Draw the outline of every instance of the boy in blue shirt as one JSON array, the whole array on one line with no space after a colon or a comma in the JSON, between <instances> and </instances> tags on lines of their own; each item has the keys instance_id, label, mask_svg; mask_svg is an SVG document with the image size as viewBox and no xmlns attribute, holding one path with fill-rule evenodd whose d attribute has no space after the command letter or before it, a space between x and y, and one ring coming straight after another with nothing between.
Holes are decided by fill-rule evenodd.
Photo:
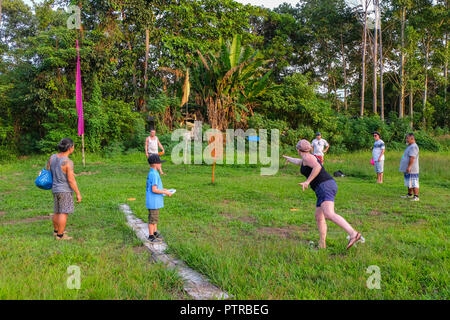
<instances>
[{"instance_id":1,"label":"boy in blue shirt","mask_svg":"<svg viewBox=\"0 0 450 320\"><path fill-rule=\"evenodd\" d=\"M146 192L146 206L149 212L148 219L149 235L148 239L152 242L161 242L161 236L157 229L157 225L159 217L159 209L163 208L164 204L163 197L164 194L170 197L173 194L167 190L163 188L162 182L158 171L161 170L161 163L166 162L161 160L158 154L153 154L148 157L148 162L150 165L150 170L147 177Z\"/></svg>"}]
</instances>

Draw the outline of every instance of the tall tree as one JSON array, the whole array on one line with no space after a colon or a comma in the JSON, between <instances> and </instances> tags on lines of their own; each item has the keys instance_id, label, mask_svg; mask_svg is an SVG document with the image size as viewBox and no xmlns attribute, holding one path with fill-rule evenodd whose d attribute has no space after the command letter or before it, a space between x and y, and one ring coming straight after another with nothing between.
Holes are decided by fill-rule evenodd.
<instances>
[{"instance_id":1,"label":"tall tree","mask_svg":"<svg viewBox=\"0 0 450 320\"><path fill-rule=\"evenodd\" d=\"M365 94L366 72L366 58L367 36L367 23L368 9L371 1L369 0L364 0L364 4L363 8L364 12L363 17L362 48L362 68L361 99L360 116L363 117L364 113Z\"/></svg>"}]
</instances>

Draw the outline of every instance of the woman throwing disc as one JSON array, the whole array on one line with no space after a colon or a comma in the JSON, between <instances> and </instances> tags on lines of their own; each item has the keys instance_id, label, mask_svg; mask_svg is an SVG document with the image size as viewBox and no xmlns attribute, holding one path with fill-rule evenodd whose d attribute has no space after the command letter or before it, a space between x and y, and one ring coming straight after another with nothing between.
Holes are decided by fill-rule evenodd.
<instances>
[{"instance_id":1,"label":"woman throwing disc","mask_svg":"<svg viewBox=\"0 0 450 320\"><path fill-rule=\"evenodd\" d=\"M334 179L327 172L316 157L310 153L311 145L307 140L304 139L299 141L296 147L301 159L293 158L283 155L288 162L301 166L300 172L308 179L304 182L298 184L302 186L303 192L310 185L316 194L317 199L315 215L320 235L320 239L319 248L326 248L326 239L327 227L325 219L329 219L342 228L349 234L350 238L347 246L347 250L356 243L361 238L361 234L353 229L349 223L342 217L334 212L334 201L337 191L337 185Z\"/></svg>"}]
</instances>

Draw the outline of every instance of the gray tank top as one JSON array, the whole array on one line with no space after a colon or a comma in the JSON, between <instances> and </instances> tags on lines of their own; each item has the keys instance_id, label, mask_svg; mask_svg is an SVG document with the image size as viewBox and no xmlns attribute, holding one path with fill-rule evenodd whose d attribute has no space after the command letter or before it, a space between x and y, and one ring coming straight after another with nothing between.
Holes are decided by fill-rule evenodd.
<instances>
[{"instance_id":1,"label":"gray tank top","mask_svg":"<svg viewBox=\"0 0 450 320\"><path fill-rule=\"evenodd\" d=\"M59 193L68 192L72 193L73 191L68 182L67 175L63 172L61 168L62 162L69 157L58 157L54 153L50 158L51 162L50 164L50 168L52 175L53 182L52 187L52 193Z\"/></svg>"}]
</instances>

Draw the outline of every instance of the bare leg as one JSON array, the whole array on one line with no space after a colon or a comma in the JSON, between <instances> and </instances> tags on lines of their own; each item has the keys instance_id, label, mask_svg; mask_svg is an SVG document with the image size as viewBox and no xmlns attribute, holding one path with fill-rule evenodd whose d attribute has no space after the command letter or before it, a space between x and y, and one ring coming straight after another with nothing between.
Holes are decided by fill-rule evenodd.
<instances>
[{"instance_id":1,"label":"bare leg","mask_svg":"<svg viewBox=\"0 0 450 320\"><path fill-rule=\"evenodd\" d=\"M148 225L149 229L149 235L154 235L154 233L156 230L156 224L150 224Z\"/></svg>"},{"instance_id":2,"label":"bare leg","mask_svg":"<svg viewBox=\"0 0 450 320\"><path fill-rule=\"evenodd\" d=\"M54 230L58 231L58 214L54 213L52 218L54 229Z\"/></svg>"},{"instance_id":3,"label":"bare leg","mask_svg":"<svg viewBox=\"0 0 450 320\"><path fill-rule=\"evenodd\" d=\"M334 202L332 201L323 201L321 205L325 218L329 219L342 228L349 234L351 238L356 237L357 233L345 219L339 215L335 213L334 206Z\"/></svg>"},{"instance_id":4,"label":"bare leg","mask_svg":"<svg viewBox=\"0 0 450 320\"><path fill-rule=\"evenodd\" d=\"M383 172L381 172L380 175L380 183L383 183Z\"/></svg>"},{"instance_id":5,"label":"bare leg","mask_svg":"<svg viewBox=\"0 0 450 320\"><path fill-rule=\"evenodd\" d=\"M323 211L321 207L317 207L315 213L316 220L320 236L319 244L319 248L326 248L326 241L327 227L325 217Z\"/></svg>"},{"instance_id":6,"label":"bare leg","mask_svg":"<svg viewBox=\"0 0 450 320\"><path fill-rule=\"evenodd\" d=\"M419 188L414 188L410 190L414 190L414 195L419 196Z\"/></svg>"},{"instance_id":7,"label":"bare leg","mask_svg":"<svg viewBox=\"0 0 450 320\"><path fill-rule=\"evenodd\" d=\"M60 235L64 233L67 221L67 218L68 214L62 213L58 214L56 214L57 218L58 235L59 233Z\"/></svg>"}]
</instances>

